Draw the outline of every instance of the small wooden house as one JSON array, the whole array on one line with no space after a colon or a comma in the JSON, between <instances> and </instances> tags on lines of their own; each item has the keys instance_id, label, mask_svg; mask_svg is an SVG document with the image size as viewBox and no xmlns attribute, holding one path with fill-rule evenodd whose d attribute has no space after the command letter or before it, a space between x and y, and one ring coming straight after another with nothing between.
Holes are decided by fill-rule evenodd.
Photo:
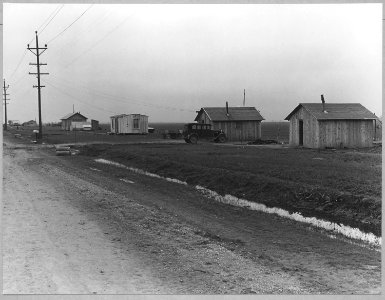
<instances>
[{"instance_id":1,"label":"small wooden house","mask_svg":"<svg viewBox=\"0 0 385 300\"><path fill-rule=\"evenodd\" d=\"M73 130L78 128L82 128L83 124L86 124L87 118L78 112L74 112L67 115L62 118L61 119L61 128L64 130Z\"/></svg>"},{"instance_id":2,"label":"small wooden house","mask_svg":"<svg viewBox=\"0 0 385 300\"><path fill-rule=\"evenodd\" d=\"M310 148L327 148L325 147L336 148L370 147L373 145L374 131L374 121L378 118L363 106L357 103L301 103L284 119L290 121L290 130L289 143L293 146L302 146Z\"/></svg>"},{"instance_id":3,"label":"small wooden house","mask_svg":"<svg viewBox=\"0 0 385 300\"><path fill-rule=\"evenodd\" d=\"M91 129L95 131L95 130L99 130L100 126L99 125L99 121L95 120L92 119L91 122Z\"/></svg>"},{"instance_id":4,"label":"small wooden house","mask_svg":"<svg viewBox=\"0 0 385 300\"><path fill-rule=\"evenodd\" d=\"M111 121L111 132L117 134L148 134L148 116L139 114L123 114L110 117Z\"/></svg>"},{"instance_id":5,"label":"small wooden house","mask_svg":"<svg viewBox=\"0 0 385 300\"><path fill-rule=\"evenodd\" d=\"M195 119L198 123L211 124L213 130L222 130L226 135L228 141L253 141L261 138L261 121L264 120L259 111L257 111L255 107L228 107L227 102L225 107L204 107L199 110Z\"/></svg>"},{"instance_id":6,"label":"small wooden house","mask_svg":"<svg viewBox=\"0 0 385 300\"><path fill-rule=\"evenodd\" d=\"M37 124L35 120L32 120L22 123L22 126L26 126L30 127L37 126Z\"/></svg>"}]
</instances>

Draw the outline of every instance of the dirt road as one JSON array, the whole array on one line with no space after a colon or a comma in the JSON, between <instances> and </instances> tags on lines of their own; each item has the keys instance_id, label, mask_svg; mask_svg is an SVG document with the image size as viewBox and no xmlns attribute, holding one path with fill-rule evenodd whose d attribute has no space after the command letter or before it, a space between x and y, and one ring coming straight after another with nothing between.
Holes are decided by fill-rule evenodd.
<instances>
[{"instance_id":1,"label":"dirt road","mask_svg":"<svg viewBox=\"0 0 385 300\"><path fill-rule=\"evenodd\" d=\"M137 174L111 166L98 164L90 158L77 156L55 156L53 149L42 149L38 146L24 146L13 144L13 137L4 137L3 169L3 292L7 294L64 294L68 293L83 294L235 294L249 293L288 294L331 294L380 293L380 253L341 239L332 239L326 234L307 226L273 216L212 202L192 188Z\"/></svg>"}]
</instances>

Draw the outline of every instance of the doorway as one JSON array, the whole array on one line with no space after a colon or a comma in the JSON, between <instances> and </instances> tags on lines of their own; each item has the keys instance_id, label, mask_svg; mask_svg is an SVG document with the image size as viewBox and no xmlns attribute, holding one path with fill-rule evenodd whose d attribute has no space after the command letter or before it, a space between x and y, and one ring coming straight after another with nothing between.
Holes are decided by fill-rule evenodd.
<instances>
[{"instance_id":1,"label":"doorway","mask_svg":"<svg viewBox=\"0 0 385 300\"><path fill-rule=\"evenodd\" d=\"M299 120L299 145L301 145L302 147L303 143L303 120Z\"/></svg>"},{"instance_id":2,"label":"doorway","mask_svg":"<svg viewBox=\"0 0 385 300\"><path fill-rule=\"evenodd\" d=\"M115 118L115 133L118 134L119 132L119 123L118 118Z\"/></svg>"}]
</instances>

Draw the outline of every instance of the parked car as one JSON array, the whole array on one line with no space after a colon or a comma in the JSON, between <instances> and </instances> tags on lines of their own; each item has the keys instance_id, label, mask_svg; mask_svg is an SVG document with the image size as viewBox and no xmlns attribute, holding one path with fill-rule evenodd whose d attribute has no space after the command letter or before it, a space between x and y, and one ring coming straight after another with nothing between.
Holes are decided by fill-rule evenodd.
<instances>
[{"instance_id":1,"label":"parked car","mask_svg":"<svg viewBox=\"0 0 385 300\"><path fill-rule=\"evenodd\" d=\"M223 143L227 140L226 135L222 130L214 130L211 128L211 124L192 123L184 124L183 137L187 143L191 143L196 144L200 139L208 140L216 142Z\"/></svg>"},{"instance_id":2,"label":"parked car","mask_svg":"<svg viewBox=\"0 0 385 300\"><path fill-rule=\"evenodd\" d=\"M92 126L90 124L86 124L82 126L83 131L91 131L92 130Z\"/></svg>"}]
</instances>

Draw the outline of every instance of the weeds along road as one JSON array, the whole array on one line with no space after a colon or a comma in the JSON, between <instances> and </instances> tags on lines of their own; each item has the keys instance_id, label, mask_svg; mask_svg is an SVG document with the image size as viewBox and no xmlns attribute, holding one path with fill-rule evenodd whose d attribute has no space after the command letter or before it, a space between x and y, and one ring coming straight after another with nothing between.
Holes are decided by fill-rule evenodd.
<instances>
[{"instance_id":1,"label":"weeds along road","mask_svg":"<svg viewBox=\"0 0 385 300\"><path fill-rule=\"evenodd\" d=\"M7 294L91 294L231 294L252 293L285 294L331 294L380 293L380 252L350 243L346 240L330 238L324 233L307 226L274 216L232 207L207 200L193 188L139 175L111 166L98 164L90 158L81 156L55 156L54 149L43 149L39 146L14 144L15 138L5 136L3 149L3 292Z\"/></svg>"}]
</instances>

